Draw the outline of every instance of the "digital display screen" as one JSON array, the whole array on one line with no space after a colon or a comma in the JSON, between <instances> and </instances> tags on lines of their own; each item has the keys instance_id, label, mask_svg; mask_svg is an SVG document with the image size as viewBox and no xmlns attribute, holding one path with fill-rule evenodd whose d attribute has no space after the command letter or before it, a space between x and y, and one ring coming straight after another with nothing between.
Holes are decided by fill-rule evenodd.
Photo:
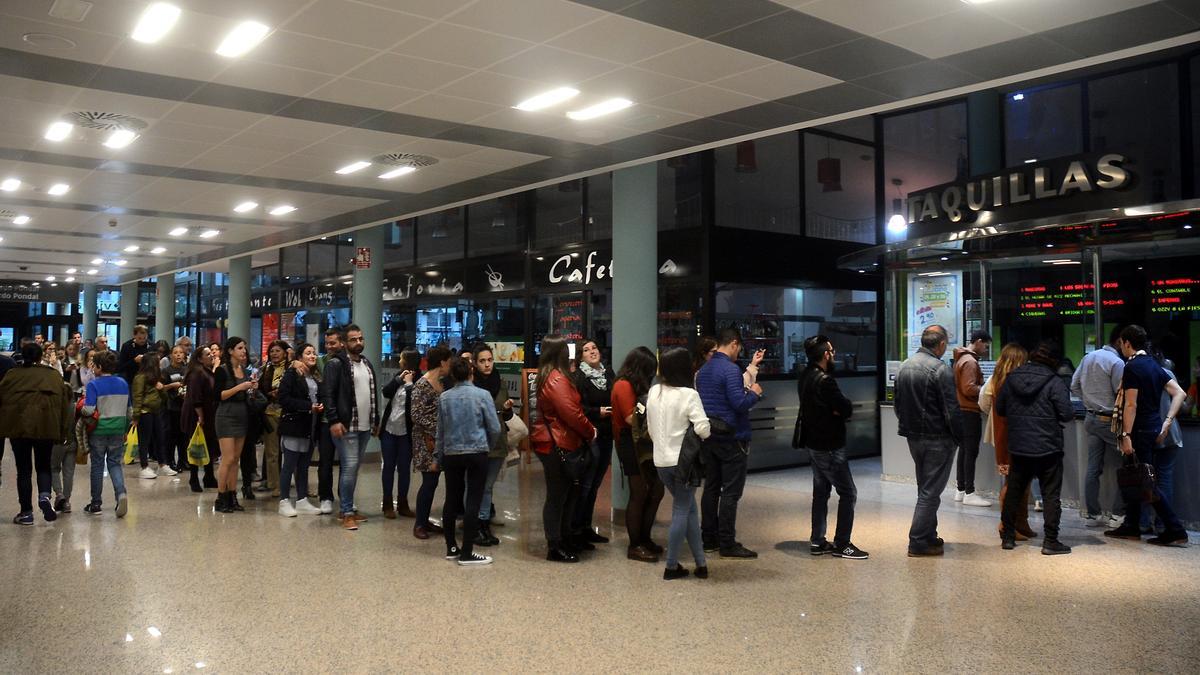
<instances>
[{"instance_id":1,"label":"digital display screen","mask_svg":"<svg viewBox=\"0 0 1200 675\"><path fill-rule=\"evenodd\" d=\"M1045 284L1022 286L1018 297L1019 307L1019 316L1023 318L1036 319L1063 317L1075 317L1094 314L1094 285L1090 283L1066 283L1064 284ZM1101 292L1101 299L1104 307L1118 307L1126 305L1129 299L1116 280L1102 283Z\"/></svg>"},{"instance_id":2,"label":"digital display screen","mask_svg":"<svg viewBox=\"0 0 1200 675\"><path fill-rule=\"evenodd\" d=\"M1154 313L1185 312L1195 312L1200 311L1200 278L1188 277L1174 277L1170 278L1149 279L1150 311Z\"/></svg>"}]
</instances>

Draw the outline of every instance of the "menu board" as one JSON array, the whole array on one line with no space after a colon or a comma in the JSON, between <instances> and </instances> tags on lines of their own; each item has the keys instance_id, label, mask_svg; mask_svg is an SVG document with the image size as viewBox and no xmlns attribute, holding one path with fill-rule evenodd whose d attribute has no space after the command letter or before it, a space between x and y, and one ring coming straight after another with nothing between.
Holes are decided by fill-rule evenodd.
<instances>
[{"instance_id":1,"label":"menu board","mask_svg":"<svg viewBox=\"0 0 1200 675\"><path fill-rule=\"evenodd\" d=\"M908 305L909 309L908 344L908 354L915 353L920 347L921 335L925 329L933 325L941 325L948 332L948 344L953 345L959 344L959 336L962 319L961 277L959 273L942 273L934 275L918 275L910 277Z\"/></svg>"},{"instance_id":2,"label":"menu board","mask_svg":"<svg viewBox=\"0 0 1200 675\"><path fill-rule=\"evenodd\" d=\"M1187 312L1195 312L1200 311L1200 278L1186 277L1149 279L1150 306L1152 313Z\"/></svg>"},{"instance_id":3,"label":"menu board","mask_svg":"<svg viewBox=\"0 0 1200 675\"><path fill-rule=\"evenodd\" d=\"M572 341L584 339L584 298L579 295L569 296L557 297L554 302L553 317L554 330L565 339Z\"/></svg>"},{"instance_id":4,"label":"menu board","mask_svg":"<svg viewBox=\"0 0 1200 675\"><path fill-rule=\"evenodd\" d=\"M1035 319L1084 316L1094 314L1094 283L1066 283L1064 284L1034 285L1021 287L1019 297L1020 318ZM1110 281L1102 283L1101 292L1102 305L1106 307L1118 307L1128 304L1118 281Z\"/></svg>"}]
</instances>

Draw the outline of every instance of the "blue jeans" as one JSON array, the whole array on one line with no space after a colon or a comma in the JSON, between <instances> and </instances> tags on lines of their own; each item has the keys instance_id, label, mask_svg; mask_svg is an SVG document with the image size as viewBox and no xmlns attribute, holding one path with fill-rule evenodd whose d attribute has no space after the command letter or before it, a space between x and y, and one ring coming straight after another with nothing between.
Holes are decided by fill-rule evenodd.
<instances>
[{"instance_id":1,"label":"blue jeans","mask_svg":"<svg viewBox=\"0 0 1200 675\"><path fill-rule=\"evenodd\" d=\"M580 497L573 517L572 528L574 534L584 533L592 528L595 506L601 485L610 466L613 449L612 437L608 435L602 435L587 445L591 457L588 468L580 484Z\"/></svg>"},{"instance_id":2,"label":"blue jeans","mask_svg":"<svg viewBox=\"0 0 1200 675\"><path fill-rule=\"evenodd\" d=\"M1100 516L1104 511L1100 503L1100 483L1106 456L1111 455L1119 455L1117 440L1108 423L1101 420L1093 414L1087 414L1084 426L1086 435L1088 458L1085 482L1085 507L1089 516ZM1120 509L1115 506L1108 512L1119 513Z\"/></svg>"},{"instance_id":3,"label":"blue jeans","mask_svg":"<svg viewBox=\"0 0 1200 675\"><path fill-rule=\"evenodd\" d=\"M118 498L126 493L122 464L124 449L124 438L120 435L104 436L94 435L89 438L91 468L91 502L97 505L102 505L103 473L106 465L114 490L114 494Z\"/></svg>"},{"instance_id":4,"label":"blue jeans","mask_svg":"<svg viewBox=\"0 0 1200 675\"><path fill-rule=\"evenodd\" d=\"M657 471L665 487L672 495L672 518L669 530L668 543L666 550L666 567L673 570L678 564L678 555L685 537L691 550L693 558L697 566L706 566L706 560L700 528L699 516L695 496L696 488L688 484L677 475L677 467L658 467Z\"/></svg>"},{"instance_id":5,"label":"blue jeans","mask_svg":"<svg viewBox=\"0 0 1200 675\"><path fill-rule=\"evenodd\" d=\"M1152 464L1155 469L1157 489L1161 499L1170 505L1173 497L1173 472L1177 454L1181 447L1173 445L1168 445L1160 448L1155 448L1152 454ZM1141 517L1141 524L1143 528L1153 526L1156 530L1161 532L1167 529L1161 516L1156 513L1152 514L1150 509L1143 509Z\"/></svg>"},{"instance_id":6,"label":"blue jeans","mask_svg":"<svg viewBox=\"0 0 1200 675\"><path fill-rule=\"evenodd\" d=\"M812 462L813 476L812 528L810 543L817 544L826 543L828 504L832 489L836 489L839 499L837 522L834 544L839 550L850 544L857 494L856 487L849 467L845 449L841 448L833 451L815 450L810 452Z\"/></svg>"},{"instance_id":7,"label":"blue jeans","mask_svg":"<svg viewBox=\"0 0 1200 675\"><path fill-rule=\"evenodd\" d=\"M491 519L492 515L492 500L493 488L506 458L488 458L488 465L478 517L480 523L485 523Z\"/></svg>"},{"instance_id":8,"label":"blue jeans","mask_svg":"<svg viewBox=\"0 0 1200 675\"><path fill-rule=\"evenodd\" d=\"M397 494L400 498L402 504L407 505L411 478L412 462L412 452L411 437L407 435L395 435L384 430L380 435L382 462L382 475L383 503L390 505L393 498L393 484L398 488Z\"/></svg>"},{"instance_id":9,"label":"blue jeans","mask_svg":"<svg viewBox=\"0 0 1200 675\"><path fill-rule=\"evenodd\" d=\"M280 477L279 488L281 499L289 501L291 484L294 476L298 501L307 499L308 495L307 487L309 467L312 454L312 443L310 439L297 437L281 436L280 443L283 457Z\"/></svg>"},{"instance_id":10,"label":"blue jeans","mask_svg":"<svg viewBox=\"0 0 1200 675\"><path fill-rule=\"evenodd\" d=\"M340 438L333 438L334 445L337 451L339 462L339 496L342 514L354 513L354 494L358 476L359 466L370 438L370 431L348 431Z\"/></svg>"},{"instance_id":11,"label":"blue jeans","mask_svg":"<svg viewBox=\"0 0 1200 675\"><path fill-rule=\"evenodd\" d=\"M946 486L959 442L949 436L908 437L910 453L914 460L918 494L909 536L909 551L923 552L936 545L938 520L937 513L940 503L940 497Z\"/></svg>"}]
</instances>

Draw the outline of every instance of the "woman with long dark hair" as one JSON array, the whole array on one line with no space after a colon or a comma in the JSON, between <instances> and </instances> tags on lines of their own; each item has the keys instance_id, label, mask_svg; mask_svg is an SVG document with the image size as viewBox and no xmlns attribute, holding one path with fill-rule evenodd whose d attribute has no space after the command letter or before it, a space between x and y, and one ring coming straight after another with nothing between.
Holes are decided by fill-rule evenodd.
<instances>
[{"instance_id":1,"label":"woman with long dark hair","mask_svg":"<svg viewBox=\"0 0 1200 675\"><path fill-rule=\"evenodd\" d=\"M263 479L259 491L271 491L273 497L278 497L280 493L280 437L279 428L282 411L278 398L282 379L290 364L286 357L289 349L289 344L281 339L270 342L267 352L267 363L259 380L259 389L268 402L264 415L266 427L261 435L263 446Z\"/></svg>"},{"instance_id":2,"label":"woman with long dark hair","mask_svg":"<svg viewBox=\"0 0 1200 675\"><path fill-rule=\"evenodd\" d=\"M1000 492L999 501L1002 506L1006 500L1007 488L1007 478L1012 461L1008 446L1007 419L995 413L994 409L995 397L1002 388L1008 375L1028 361L1028 352L1019 343L1008 343L1001 351L993 373L984 384L980 392L979 406L987 418L982 441L994 445L998 474L1005 477L1005 483ZM1028 492L1019 504L1015 516L1015 540L1021 541L1038 536L1030 526L1028 520L1028 504L1029 496ZM998 528L1003 530L1003 523L999 523Z\"/></svg>"},{"instance_id":3,"label":"woman with long dark hair","mask_svg":"<svg viewBox=\"0 0 1200 675\"><path fill-rule=\"evenodd\" d=\"M647 395L646 418L648 431L654 442L653 461L663 483L672 496L672 519L666 553L665 581L685 577L690 572L678 563L679 550L686 538L696 564L695 573L698 578L707 578L708 574L695 495L701 479L696 475L689 475L681 461L682 447L690 426L701 440L710 436L710 424L699 395L693 387L693 376L690 357L686 349L676 347L663 353L661 363L661 382L652 387Z\"/></svg>"},{"instance_id":4,"label":"woman with long dark hair","mask_svg":"<svg viewBox=\"0 0 1200 675\"><path fill-rule=\"evenodd\" d=\"M166 400L162 390L164 386L158 359L147 357L142 359L131 385L132 409L131 426L138 431L138 453L141 470L139 477L145 479L155 479L158 475L171 476L176 475L176 471L171 468L166 437L164 414ZM148 465L151 457L158 461L159 468L157 472Z\"/></svg>"},{"instance_id":5,"label":"woman with long dark hair","mask_svg":"<svg viewBox=\"0 0 1200 675\"><path fill-rule=\"evenodd\" d=\"M492 501L493 488L508 453L507 432L507 422L513 418L512 401L509 397L499 374L495 369L494 354L491 347L485 343L480 343L472 349L472 361L474 365L474 385L487 391L492 398L500 426L501 432L492 444L488 453L488 465L478 517L479 527L477 536L474 543L481 546L490 546L499 545L500 541L491 530L494 508Z\"/></svg>"},{"instance_id":6,"label":"woman with long dark hair","mask_svg":"<svg viewBox=\"0 0 1200 675\"><path fill-rule=\"evenodd\" d=\"M204 465L203 488L217 488L218 484L213 472L213 464L220 455L219 445L215 425L215 416L217 404L212 373L212 364L215 358L210 348L202 346L193 353L189 361L184 379L185 386L180 415L180 425L183 435L188 439L184 444L189 443L198 425L203 430L210 461ZM188 461L190 475L189 484L192 492L203 492L198 475L200 467Z\"/></svg>"},{"instance_id":7,"label":"woman with long dark hair","mask_svg":"<svg viewBox=\"0 0 1200 675\"><path fill-rule=\"evenodd\" d=\"M246 369L248 356L246 343L241 337L231 337L226 341L225 350L226 362L216 369L214 387L218 401L216 416L216 431L221 450L222 461L218 469L218 486L219 494L215 504L216 510L222 512L244 511L237 499L239 464L249 427L248 392L258 385Z\"/></svg>"},{"instance_id":8,"label":"woman with long dark hair","mask_svg":"<svg viewBox=\"0 0 1200 675\"><path fill-rule=\"evenodd\" d=\"M278 487L280 492L279 515L292 518L298 514L320 515L320 509L308 501L307 482L310 462L316 439L317 421L324 409L321 399L321 374L317 367L317 349L313 344L301 343L296 349L303 370L296 367L288 368L283 374L278 387L276 400L281 409L278 431L283 458ZM294 502L289 498L293 476L295 480L296 496Z\"/></svg>"},{"instance_id":9,"label":"woman with long dark hair","mask_svg":"<svg viewBox=\"0 0 1200 675\"><path fill-rule=\"evenodd\" d=\"M419 369L420 355L415 349L404 349L400 355L400 370L392 380L382 388L382 394L388 402L384 410L379 430L382 460L382 507L385 518L394 519L398 515L414 518L415 514L410 508L408 498L412 467L412 433L413 425L411 403L411 396L414 380L420 376ZM396 498L393 504L393 486L396 487Z\"/></svg>"},{"instance_id":10,"label":"woman with long dark hair","mask_svg":"<svg viewBox=\"0 0 1200 675\"><path fill-rule=\"evenodd\" d=\"M564 538L569 531L586 459L577 453L588 451L586 445L597 437L596 429L583 412L580 396L569 375L570 365L567 340L556 334L549 334L543 338L536 382L538 419L531 428L531 444L543 466L547 489L546 499L543 509L543 519L548 548L547 560L568 563L578 562L577 551Z\"/></svg>"},{"instance_id":11,"label":"woman with long dark hair","mask_svg":"<svg viewBox=\"0 0 1200 675\"><path fill-rule=\"evenodd\" d=\"M692 366L693 372L698 372L703 365L716 353L717 347L717 341L715 337L709 335L705 335L698 338L693 352L692 361Z\"/></svg>"},{"instance_id":12,"label":"woman with long dark hair","mask_svg":"<svg viewBox=\"0 0 1200 675\"><path fill-rule=\"evenodd\" d=\"M423 475L416 501L416 521L413 532L417 539L428 539L430 534L443 533L442 527L430 523L429 517L440 476L436 459L435 448L438 419L438 400L443 391L443 380L449 373L450 350L440 345L428 349L426 356L428 370L414 385L411 391L412 400L410 409L413 422L412 436L413 467Z\"/></svg>"},{"instance_id":13,"label":"woman with long dark hair","mask_svg":"<svg viewBox=\"0 0 1200 675\"><path fill-rule=\"evenodd\" d=\"M658 366L655 354L644 346L638 346L629 352L619 370L612 390L612 427L622 471L629 481L630 494L625 517L629 540L627 555L629 559L644 562L657 562L663 549L652 540L651 533L656 514L666 491L653 464L653 445L644 431L644 405ZM642 412L637 411L639 402L643 405ZM634 430L636 424L639 433L635 437Z\"/></svg>"},{"instance_id":14,"label":"woman with long dark hair","mask_svg":"<svg viewBox=\"0 0 1200 675\"><path fill-rule=\"evenodd\" d=\"M612 414L611 392L616 375L602 361L602 355L596 341L591 339L580 342L580 361L573 375L575 387L579 392L584 413L597 431L597 438L588 444L590 459L587 471L580 485L580 497L572 520L571 537L573 546L585 550L594 549L594 543L608 543L609 539L598 533L593 527L594 510L600 487L611 463L613 443L611 418Z\"/></svg>"}]
</instances>

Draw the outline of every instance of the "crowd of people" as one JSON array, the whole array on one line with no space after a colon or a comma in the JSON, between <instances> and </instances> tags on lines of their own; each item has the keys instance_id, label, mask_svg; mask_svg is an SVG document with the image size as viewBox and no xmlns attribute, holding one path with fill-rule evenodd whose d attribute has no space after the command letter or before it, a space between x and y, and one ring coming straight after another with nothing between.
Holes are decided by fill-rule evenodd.
<instances>
[{"instance_id":1,"label":"crowd of people","mask_svg":"<svg viewBox=\"0 0 1200 675\"><path fill-rule=\"evenodd\" d=\"M215 490L214 511L231 514L245 510L241 502L269 492L282 516L335 515L343 529L354 532L368 519L354 500L362 461L372 435L380 438L383 518L413 518L413 537L444 536L446 558L466 567L493 562L475 549L499 545L493 488L504 466L526 437L546 480L542 518L549 562L574 563L608 540L593 527L595 505L614 450L630 491L625 517L629 560L665 564L664 579L708 576L707 555L746 560L758 555L737 539L738 504L744 490L751 437L750 412L764 396L756 375L762 352L750 354L747 369L737 365L745 344L736 328L699 340L696 350L634 348L615 371L605 364L596 340L573 341L551 334L542 340L528 429L499 377L491 347L481 343L457 354L444 345L401 352L398 371L385 383L365 353L364 332L354 324L325 331L323 357L315 344L272 342L256 368L241 337L194 346L189 338L151 344L143 325L114 353L102 337L87 345L78 333L62 350L38 337L22 341L15 359L0 357L0 437L10 439L18 468L19 524L34 524L33 477L37 485L37 507L48 522L72 510L74 466L91 462L87 515L104 513L104 473L110 476L118 519L130 509L123 466L136 456L139 480L188 472L191 491ZM1070 553L1059 537L1063 472L1063 425L1074 417L1069 388L1085 401L1089 447L1087 517L1090 523L1115 523L1099 506L1097 485L1107 447L1135 457L1169 478L1175 418L1187 397L1172 375L1146 354L1146 331L1133 325L1114 331L1111 346L1088 355L1069 386L1057 373L1058 346L1046 341L1030 353L1017 344L1006 345L986 381L979 363L990 351L991 337L980 331L946 364L947 331L937 325L924 330L919 351L901 365L895 385L896 415L917 467L918 498L909 537L909 556L942 556L945 542L937 534L937 509L956 456L959 469L956 499L974 507L991 504L974 493L974 467L982 439L996 447L997 471L1005 477L999 533L1004 549L1036 536L1027 519L1031 482L1038 481L1045 512L1044 554ZM808 364L797 381L800 408L792 445L810 450L813 478L810 554L862 561L870 556L851 541L857 492L846 454L847 426L853 407L837 386L834 341L820 334L803 342ZM1124 522L1104 534L1138 539L1147 528L1158 528L1151 544L1186 544L1186 533L1170 506L1170 479L1156 487L1155 522L1132 495L1123 505ZM672 499L665 547L654 540L655 517L666 494ZM828 501L835 490L839 499L834 540L827 539ZM432 520L435 493L443 475L446 482L440 524ZM307 478L315 454L318 489L310 494ZM411 474L421 475L414 502L409 504ZM685 543L695 568L682 566ZM335 501L334 463L339 467Z\"/></svg>"}]
</instances>

